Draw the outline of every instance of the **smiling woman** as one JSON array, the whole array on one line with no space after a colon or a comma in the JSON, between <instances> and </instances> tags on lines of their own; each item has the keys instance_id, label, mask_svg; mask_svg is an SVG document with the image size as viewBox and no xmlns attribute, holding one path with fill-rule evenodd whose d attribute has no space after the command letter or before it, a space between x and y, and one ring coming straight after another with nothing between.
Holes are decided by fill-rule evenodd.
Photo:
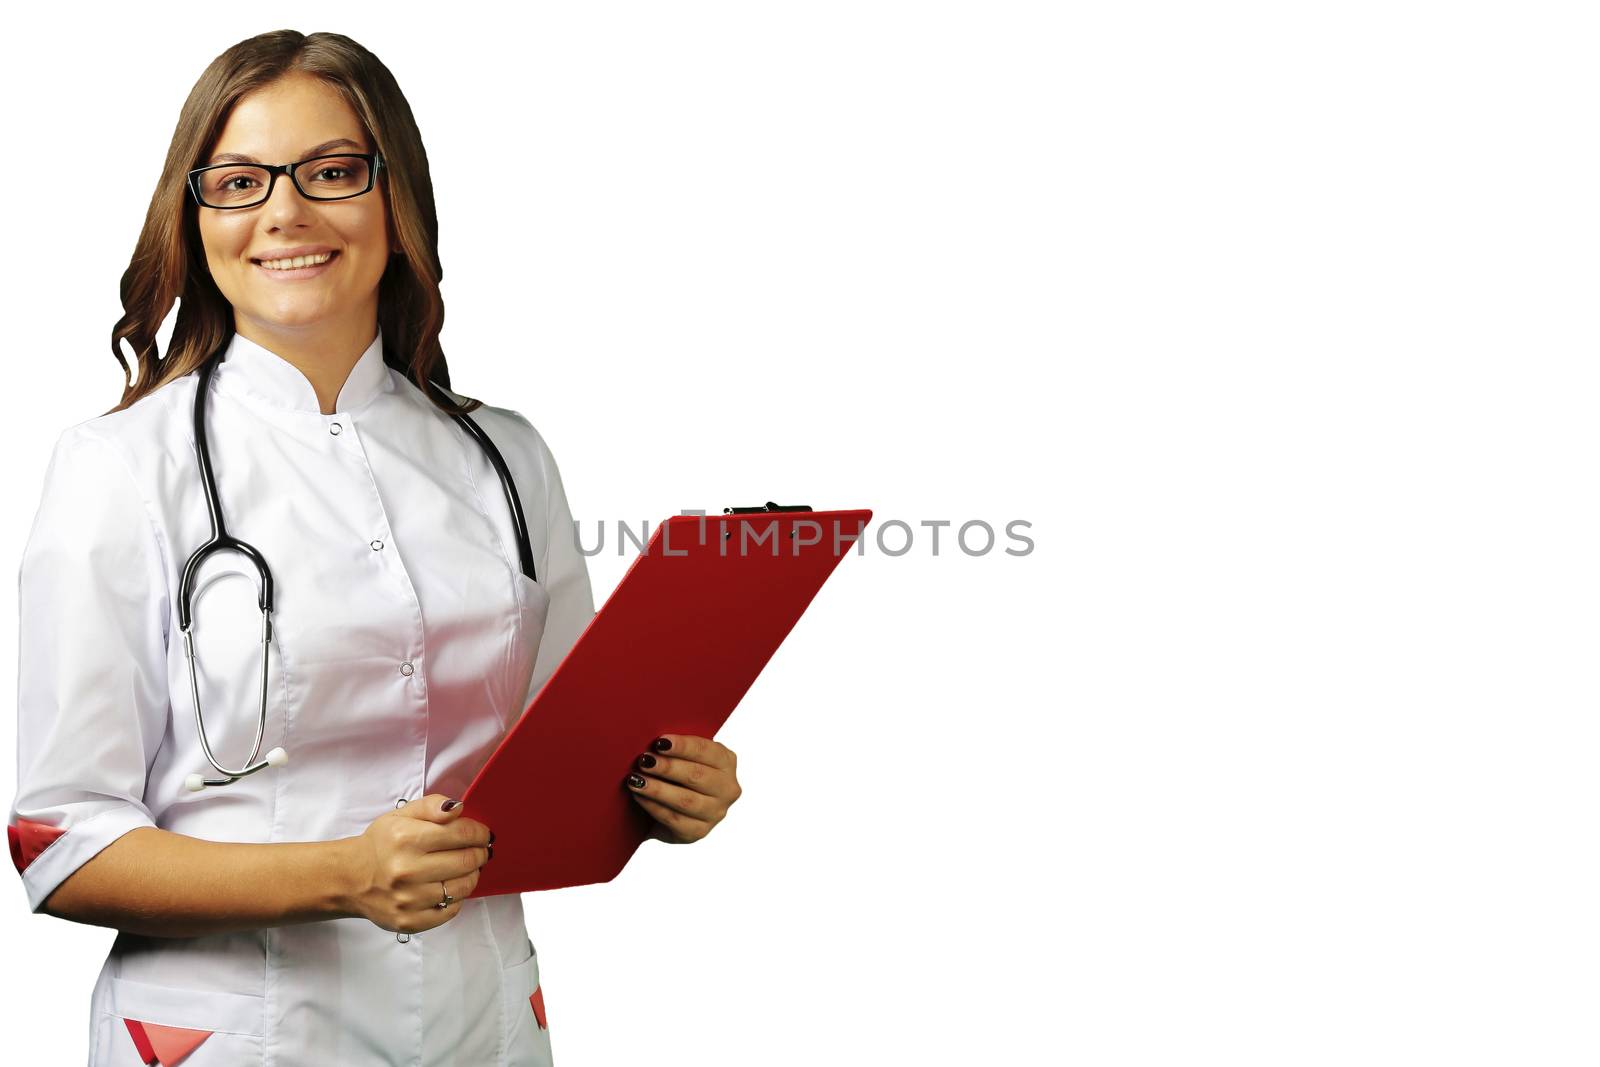
<instances>
[{"instance_id":1,"label":"smiling woman","mask_svg":"<svg viewBox=\"0 0 1600 1067\"><path fill-rule=\"evenodd\" d=\"M318 158L340 146L367 155L371 150L362 123L339 91L320 77L296 71L245 97L233 108L210 157L211 165L192 174L206 205L225 209L200 212L199 225L211 279L234 310L237 330L307 372L327 366L318 356L330 342L344 351L359 352L369 338L378 310L378 287L392 253L383 187L366 197L374 170L360 157ZM325 409L330 411L343 377L308 375ZM309 199L305 186L316 184L319 175L334 187L332 196ZM242 165L266 160L294 160L269 169ZM352 159L360 161L359 182L350 178L357 168ZM285 172L290 182L276 181Z\"/></svg>"},{"instance_id":2,"label":"smiling woman","mask_svg":"<svg viewBox=\"0 0 1600 1067\"><path fill-rule=\"evenodd\" d=\"M7 832L33 910L118 930L92 995L90 1065L390 1064L550 1067L549 1014L519 894L474 895L495 836L458 798L595 615L586 566L553 453L519 411L461 399L446 387L435 209L421 137L391 73L361 45L339 35L281 31L243 41L212 61L188 97L128 272L112 344L127 379L117 408L67 429L57 442L19 572L18 790ZM664 842L702 840L740 795L731 751L707 738L668 734L616 774ZM169 352L161 359L155 333L181 296ZM130 343L142 372L134 382L120 348Z\"/></svg>"},{"instance_id":3,"label":"smiling woman","mask_svg":"<svg viewBox=\"0 0 1600 1067\"><path fill-rule=\"evenodd\" d=\"M112 347L126 374L120 405L60 435L20 567L19 779L7 836L33 910L118 930L91 998L91 1066L398 1063L548 1067L552 1059L538 962L517 895L473 896L493 832L454 801L595 612L555 458L536 429L516 410L461 400L446 387L435 211L420 134L389 70L354 40L284 31L245 40L212 61L188 97L124 282ZM155 333L177 302L177 321L164 359ZM131 345L141 374L128 376L121 343Z\"/></svg>"},{"instance_id":4,"label":"smiling woman","mask_svg":"<svg viewBox=\"0 0 1600 1067\"><path fill-rule=\"evenodd\" d=\"M384 336L382 358L448 411L448 403L425 389L428 379L449 388L450 375L438 338L444 315L437 250L438 226L425 150L408 103L388 69L362 46L340 35L280 32L242 42L204 72L183 107L145 227L122 280L124 313L112 332L112 349L127 378L119 410L193 370L233 331L266 346L307 374L323 404L333 401L337 383L318 370L317 344L359 353L369 339L375 315ZM155 339L165 317L180 297L178 320L165 359L157 351ZM204 251L203 267L190 257L186 231ZM140 366L136 377L124 356L125 342ZM475 411L479 401L463 398L459 411Z\"/></svg>"}]
</instances>

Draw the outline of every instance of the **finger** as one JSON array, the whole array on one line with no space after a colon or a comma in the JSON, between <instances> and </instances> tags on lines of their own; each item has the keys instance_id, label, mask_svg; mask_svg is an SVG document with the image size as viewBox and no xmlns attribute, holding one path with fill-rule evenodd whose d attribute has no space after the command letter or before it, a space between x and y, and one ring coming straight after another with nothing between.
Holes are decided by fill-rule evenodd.
<instances>
[{"instance_id":1,"label":"finger","mask_svg":"<svg viewBox=\"0 0 1600 1067\"><path fill-rule=\"evenodd\" d=\"M427 884L466 876L482 867L488 861L488 848L481 846L429 852L417 858L415 863L401 880L405 884Z\"/></svg>"},{"instance_id":2,"label":"finger","mask_svg":"<svg viewBox=\"0 0 1600 1067\"><path fill-rule=\"evenodd\" d=\"M652 744L651 751L657 753L667 752L676 757L732 771L735 764L734 753L725 746L711 739L692 735L662 734Z\"/></svg>"},{"instance_id":3,"label":"finger","mask_svg":"<svg viewBox=\"0 0 1600 1067\"><path fill-rule=\"evenodd\" d=\"M439 828L436 832L443 848L462 848L488 845L494 841L494 835L488 826L470 817L463 817L447 827Z\"/></svg>"},{"instance_id":4,"label":"finger","mask_svg":"<svg viewBox=\"0 0 1600 1067\"><path fill-rule=\"evenodd\" d=\"M438 824L450 823L458 818L461 812L460 801L441 794L429 794L416 801L410 801L396 809L401 815Z\"/></svg>"},{"instance_id":5,"label":"finger","mask_svg":"<svg viewBox=\"0 0 1600 1067\"><path fill-rule=\"evenodd\" d=\"M636 761L637 767L647 775L670 781L702 794L723 799L731 797L734 791L732 777L722 769L689 760L647 753L640 755Z\"/></svg>"},{"instance_id":6,"label":"finger","mask_svg":"<svg viewBox=\"0 0 1600 1067\"><path fill-rule=\"evenodd\" d=\"M412 886L406 886L400 895L400 905L407 910L420 910L429 909L445 898L445 892L459 901L467 897L466 888L473 883L467 878L435 878L431 881L420 881Z\"/></svg>"},{"instance_id":7,"label":"finger","mask_svg":"<svg viewBox=\"0 0 1600 1067\"><path fill-rule=\"evenodd\" d=\"M713 824L678 812L642 794L635 793L633 799L660 824L664 826L680 840L696 840L708 834Z\"/></svg>"},{"instance_id":8,"label":"finger","mask_svg":"<svg viewBox=\"0 0 1600 1067\"><path fill-rule=\"evenodd\" d=\"M471 897L481 876L480 872L475 871L461 877L443 880L442 884L451 897L458 901L464 900Z\"/></svg>"},{"instance_id":9,"label":"finger","mask_svg":"<svg viewBox=\"0 0 1600 1067\"><path fill-rule=\"evenodd\" d=\"M437 879L408 888L400 894L400 907L405 911L433 912L437 914L453 914L463 900L469 897L477 882L476 874L446 879ZM447 892L452 899L452 903L446 908L438 908Z\"/></svg>"},{"instance_id":10,"label":"finger","mask_svg":"<svg viewBox=\"0 0 1600 1067\"><path fill-rule=\"evenodd\" d=\"M716 821L726 809L726 805L719 799L650 776L634 774L624 779L626 788L637 795L646 796L680 813L704 820Z\"/></svg>"},{"instance_id":11,"label":"finger","mask_svg":"<svg viewBox=\"0 0 1600 1067\"><path fill-rule=\"evenodd\" d=\"M439 825L425 821L414 827L411 839L419 851L436 851L489 845L493 840L493 832L484 824L469 817L455 815L447 824Z\"/></svg>"}]
</instances>

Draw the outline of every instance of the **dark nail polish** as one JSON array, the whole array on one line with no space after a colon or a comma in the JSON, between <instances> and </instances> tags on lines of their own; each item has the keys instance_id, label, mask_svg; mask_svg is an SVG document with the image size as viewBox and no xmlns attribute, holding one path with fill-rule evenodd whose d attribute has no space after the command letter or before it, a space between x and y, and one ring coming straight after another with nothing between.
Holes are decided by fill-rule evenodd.
<instances>
[{"instance_id":1,"label":"dark nail polish","mask_svg":"<svg viewBox=\"0 0 1600 1067\"><path fill-rule=\"evenodd\" d=\"M487 846L487 853L486 862L493 859L493 848L492 844Z\"/></svg>"},{"instance_id":2,"label":"dark nail polish","mask_svg":"<svg viewBox=\"0 0 1600 1067\"><path fill-rule=\"evenodd\" d=\"M460 800L452 799L445 802L442 806L442 811L451 811L460 805Z\"/></svg>"},{"instance_id":3,"label":"dark nail polish","mask_svg":"<svg viewBox=\"0 0 1600 1067\"><path fill-rule=\"evenodd\" d=\"M641 788L645 785L645 781L642 776L635 774L630 774L626 780L629 785L635 788Z\"/></svg>"},{"instance_id":4,"label":"dark nail polish","mask_svg":"<svg viewBox=\"0 0 1600 1067\"><path fill-rule=\"evenodd\" d=\"M492 830L489 836L488 843L490 846L495 842L495 835Z\"/></svg>"},{"instance_id":5,"label":"dark nail polish","mask_svg":"<svg viewBox=\"0 0 1600 1067\"><path fill-rule=\"evenodd\" d=\"M665 751L671 748L671 741L664 737L658 737L653 743L653 748L657 751Z\"/></svg>"},{"instance_id":6,"label":"dark nail polish","mask_svg":"<svg viewBox=\"0 0 1600 1067\"><path fill-rule=\"evenodd\" d=\"M640 767L648 769L655 766L656 760L654 756L647 754L643 754L638 757L637 762Z\"/></svg>"}]
</instances>

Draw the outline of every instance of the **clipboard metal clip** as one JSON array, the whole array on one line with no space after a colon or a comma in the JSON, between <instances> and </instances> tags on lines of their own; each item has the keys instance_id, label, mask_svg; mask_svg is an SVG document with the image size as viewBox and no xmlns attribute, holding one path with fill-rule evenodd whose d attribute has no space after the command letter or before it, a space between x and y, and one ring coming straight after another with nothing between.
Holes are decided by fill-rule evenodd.
<instances>
[{"instance_id":1,"label":"clipboard metal clip","mask_svg":"<svg viewBox=\"0 0 1600 1067\"><path fill-rule=\"evenodd\" d=\"M754 514L774 512L809 512L814 509L804 505L781 505L768 501L765 505L752 507L724 507L724 514Z\"/></svg>"}]
</instances>

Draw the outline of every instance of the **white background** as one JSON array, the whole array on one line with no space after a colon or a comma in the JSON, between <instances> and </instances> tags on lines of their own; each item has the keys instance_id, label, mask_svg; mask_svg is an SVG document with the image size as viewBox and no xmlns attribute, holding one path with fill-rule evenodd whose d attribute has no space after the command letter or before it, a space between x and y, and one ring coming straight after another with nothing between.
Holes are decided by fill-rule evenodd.
<instances>
[{"instance_id":1,"label":"white background","mask_svg":"<svg viewBox=\"0 0 1600 1067\"><path fill-rule=\"evenodd\" d=\"M447 349L457 389L526 413L551 441L580 521L640 519L765 500L875 509L880 520L1031 521L1032 555L967 557L922 527L910 553L846 559L720 736L740 754L744 798L708 841L688 847L649 844L614 883L526 897L559 1065L1594 1063L1600 1055L1597 813L1596 190L1595 32L1572 4L603 3L480 10L290 2L238 19L223 5L163 5L101 15L57 4L11 24L4 88L8 414L0 561L18 562L55 435L117 402L122 378L108 351L118 289L184 95L210 58L238 39L284 25L349 33L384 59L411 100L429 151L441 217ZM112 933L29 914L17 882L0 912L0 1030L39 1064L83 1062L91 985ZM602 600L629 562L609 552L590 564ZM14 794L11 716L0 740L0 794ZM2 584L0 644L15 649L13 583Z\"/></svg>"}]
</instances>

